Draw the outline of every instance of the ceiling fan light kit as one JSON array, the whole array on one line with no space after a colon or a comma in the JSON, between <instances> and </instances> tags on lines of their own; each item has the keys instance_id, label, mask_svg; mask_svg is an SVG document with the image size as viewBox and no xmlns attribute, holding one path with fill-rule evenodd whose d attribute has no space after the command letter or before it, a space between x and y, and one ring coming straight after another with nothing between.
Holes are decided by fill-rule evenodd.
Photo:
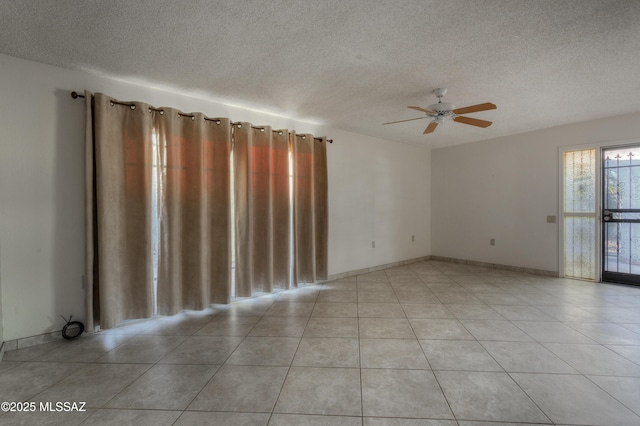
<instances>
[{"instance_id":1,"label":"ceiling fan light kit","mask_svg":"<svg viewBox=\"0 0 640 426\"><path fill-rule=\"evenodd\" d=\"M438 98L438 102L434 104L430 105L426 108L415 106L409 106L408 108L423 112L427 116L410 119L384 123L384 125L416 120L427 118L431 118L431 122L422 134L427 134L433 132L437 126L445 121L452 121L484 128L490 126L493 122L462 116L465 114L487 110L496 109L496 105L489 103L485 103L456 109L453 104L442 102L442 98L447 92L447 88L438 88L433 91L434 95Z\"/></svg>"}]
</instances>

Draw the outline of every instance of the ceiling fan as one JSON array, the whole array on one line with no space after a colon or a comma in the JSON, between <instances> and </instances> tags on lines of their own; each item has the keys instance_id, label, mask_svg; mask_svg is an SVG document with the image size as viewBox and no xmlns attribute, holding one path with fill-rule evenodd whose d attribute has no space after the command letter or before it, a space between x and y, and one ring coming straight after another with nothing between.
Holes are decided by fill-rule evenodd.
<instances>
[{"instance_id":1,"label":"ceiling fan","mask_svg":"<svg viewBox=\"0 0 640 426\"><path fill-rule=\"evenodd\" d=\"M493 122L463 116L462 114L466 114L488 110L497 108L495 104L491 103L485 103L466 107L458 108L449 103L442 102L442 98L447 92L447 88L439 88L432 91L438 99L437 103L430 105L426 108L415 106L409 106L409 108L426 113L426 116L404 120L382 123L384 125L429 118L431 121L422 134L427 134L433 132L436 128L438 124L442 123L446 120L452 120L461 123L484 128L490 126Z\"/></svg>"}]
</instances>

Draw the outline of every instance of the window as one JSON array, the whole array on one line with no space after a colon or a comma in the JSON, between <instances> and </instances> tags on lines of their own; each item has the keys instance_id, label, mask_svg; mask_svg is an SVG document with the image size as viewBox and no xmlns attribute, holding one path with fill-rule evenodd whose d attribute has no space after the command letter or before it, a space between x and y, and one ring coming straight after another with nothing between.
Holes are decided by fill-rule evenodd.
<instances>
[{"instance_id":1,"label":"window","mask_svg":"<svg viewBox=\"0 0 640 426\"><path fill-rule=\"evenodd\" d=\"M586 150L568 151L564 153L564 162L563 185L564 194L563 207L564 235L564 276L568 277L592 280L596 280L596 249L597 243L596 220L596 180L597 174L596 149L584 149Z\"/></svg>"}]
</instances>

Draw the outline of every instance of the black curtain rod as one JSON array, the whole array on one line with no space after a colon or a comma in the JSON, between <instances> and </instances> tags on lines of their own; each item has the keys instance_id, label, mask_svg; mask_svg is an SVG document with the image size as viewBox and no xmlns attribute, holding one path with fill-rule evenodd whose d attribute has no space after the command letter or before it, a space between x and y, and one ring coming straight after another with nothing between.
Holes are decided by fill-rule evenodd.
<instances>
[{"instance_id":1,"label":"black curtain rod","mask_svg":"<svg viewBox=\"0 0 640 426\"><path fill-rule=\"evenodd\" d=\"M81 98L85 98L85 96L75 91L71 91L71 97L74 99ZM179 113L179 115L184 116L195 118L193 114L188 114ZM134 104L132 104L113 101L111 102L116 103L123 105L130 106ZM219 119L213 119L205 118L205 120L211 121L215 121L219 122ZM264 127L252 126L252 128L256 129L260 129L264 130ZM162 109L150 108L151 110L158 111L162 112ZM240 122L230 122L230 124L235 125L240 124ZM326 139L326 142L333 143L333 139ZM322 141L322 138L314 138L314 140ZM273 130L273 132L282 132L277 130ZM305 137L302 135L298 135L296 136Z\"/></svg>"}]
</instances>

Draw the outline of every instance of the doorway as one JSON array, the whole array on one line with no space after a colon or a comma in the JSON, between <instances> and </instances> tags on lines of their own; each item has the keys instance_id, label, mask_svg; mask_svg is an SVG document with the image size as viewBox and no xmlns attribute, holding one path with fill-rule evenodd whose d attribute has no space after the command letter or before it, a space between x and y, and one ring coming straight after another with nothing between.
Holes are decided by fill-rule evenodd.
<instances>
[{"instance_id":1,"label":"doorway","mask_svg":"<svg viewBox=\"0 0 640 426\"><path fill-rule=\"evenodd\" d=\"M602 281L640 285L640 145L606 148L602 148L602 210L601 214L602 240Z\"/></svg>"}]
</instances>

